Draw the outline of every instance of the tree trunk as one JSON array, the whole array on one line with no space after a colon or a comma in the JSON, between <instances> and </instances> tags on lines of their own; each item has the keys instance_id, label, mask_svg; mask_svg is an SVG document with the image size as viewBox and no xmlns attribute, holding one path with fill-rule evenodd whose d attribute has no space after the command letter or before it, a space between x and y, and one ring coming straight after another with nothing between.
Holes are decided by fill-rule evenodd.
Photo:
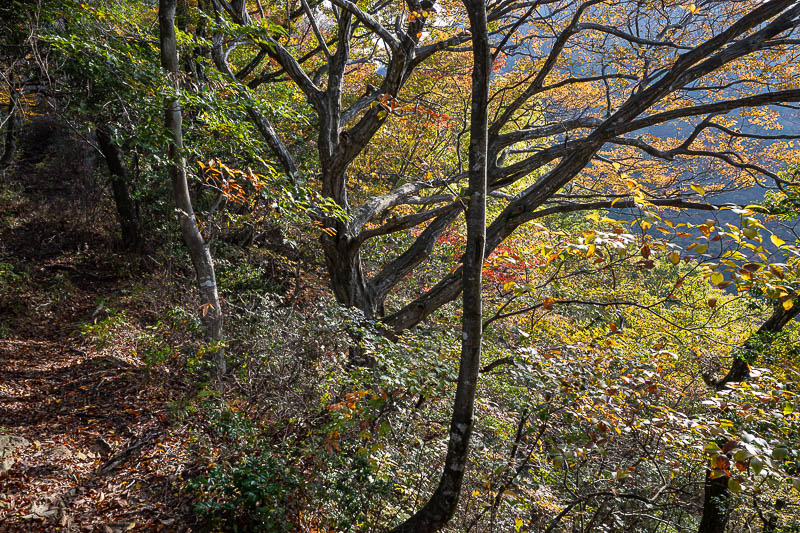
<instances>
[{"instance_id":1,"label":"tree trunk","mask_svg":"<svg viewBox=\"0 0 800 533\"><path fill-rule=\"evenodd\" d=\"M746 381L750 376L749 360L761 349L773 341L773 336L781 331L800 311L800 306L796 305L789 309L784 309L781 302L776 302L771 316L745 343L741 353L733 361L731 368L724 378L715 383L714 387L718 390L724 389L728 383ZM698 533L724 533L733 504L733 498L727 484L728 480L727 476L711 479L709 470L704 483L704 490L703 513Z\"/></svg>"},{"instance_id":2,"label":"tree trunk","mask_svg":"<svg viewBox=\"0 0 800 533\"><path fill-rule=\"evenodd\" d=\"M377 311L377 302L374 292L368 286L365 279L360 254L357 247L353 246L346 237L337 236L333 237L323 236L323 246L327 268L334 293L338 302L342 305L349 307L355 307L363 311L367 318L375 318Z\"/></svg>"},{"instance_id":3,"label":"tree trunk","mask_svg":"<svg viewBox=\"0 0 800 533\"><path fill-rule=\"evenodd\" d=\"M101 152L105 159L109 169L111 186L121 228L122 243L128 248L138 250L141 246L141 233L140 224L135 203L130 195L128 184L129 176L127 169L123 163L119 147L111 141L109 130L105 127L98 127L96 133L97 140Z\"/></svg>"},{"instance_id":4,"label":"tree trunk","mask_svg":"<svg viewBox=\"0 0 800 533\"><path fill-rule=\"evenodd\" d=\"M722 390L728 383L746 381L750 375L749 365L759 348L772 342L772 336L782 331L785 326L800 313L800 306L797 302L790 309L784 309L781 302L776 302L771 317L745 342L741 353L737 354L733 361L729 372L720 380L713 385L718 390Z\"/></svg>"},{"instance_id":5,"label":"tree trunk","mask_svg":"<svg viewBox=\"0 0 800 533\"><path fill-rule=\"evenodd\" d=\"M188 249L194 268L202 305L202 317L208 340L216 344L214 356L218 381L225 372L224 350L219 344L223 338L223 316L218 295L214 265L208 246L197 225L188 186L185 161L183 156L182 123L181 109L177 97L167 100L165 110L165 126L171 139L168 151L171 162L170 171L173 191L184 241ZM168 72L177 90L178 58L174 24L176 0L159 0L159 17L161 60L162 67Z\"/></svg>"},{"instance_id":6,"label":"tree trunk","mask_svg":"<svg viewBox=\"0 0 800 533\"><path fill-rule=\"evenodd\" d=\"M472 93L469 156L469 202L466 215L467 229L467 241L463 264L463 298L462 341L459 373L450 428L450 437L443 471L435 492L422 509L394 529L395 533L422 533L438 531L450 521L457 508L466 467L471 435L474 425L474 403L480 366L482 331L482 272L486 234L487 154L489 81L491 65L486 8L483 0L464 0L469 13L472 36L473 54Z\"/></svg>"},{"instance_id":7,"label":"tree trunk","mask_svg":"<svg viewBox=\"0 0 800 533\"><path fill-rule=\"evenodd\" d=\"M16 147L17 111L14 99L10 94L9 105L9 116L6 125L6 131L3 156L0 160L0 171L10 165L16 152Z\"/></svg>"},{"instance_id":8,"label":"tree trunk","mask_svg":"<svg viewBox=\"0 0 800 533\"><path fill-rule=\"evenodd\" d=\"M728 476L723 476L712 479L710 470L706 475L704 487L703 513L698 533L724 533L726 528L730 512L731 502L731 494L728 488Z\"/></svg>"}]
</instances>

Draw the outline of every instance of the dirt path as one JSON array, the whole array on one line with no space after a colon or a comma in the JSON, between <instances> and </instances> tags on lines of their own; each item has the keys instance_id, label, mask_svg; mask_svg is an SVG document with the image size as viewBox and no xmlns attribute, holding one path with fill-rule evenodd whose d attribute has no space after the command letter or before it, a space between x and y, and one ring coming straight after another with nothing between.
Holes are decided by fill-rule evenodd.
<instances>
[{"instance_id":1,"label":"dirt path","mask_svg":"<svg viewBox=\"0 0 800 533\"><path fill-rule=\"evenodd\" d=\"M182 435L168 428L168 394L145 367L125 358L95 353L91 347L74 347L75 338L42 339L13 337L0 340L0 481L0 531L78 530L87 531L180 530L180 498L176 491L182 468Z\"/></svg>"},{"instance_id":2,"label":"dirt path","mask_svg":"<svg viewBox=\"0 0 800 533\"><path fill-rule=\"evenodd\" d=\"M119 251L113 214L102 205L89 215L71 196L70 182L26 176L26 181L0 183L0 221L0 531L185 531L191 507L179 490L188 459L185 429L170 425L171 403L181 396L181 385L162 369L148 368L139 358L129 338L114 338L103 348L79 332L82 325L104 317L98 302L111 302L130 313L132 328L147 325L149 314L141 300L127 296L148 283L148 275L137 266L138 257Z\"/></svg>"}]
</instances>

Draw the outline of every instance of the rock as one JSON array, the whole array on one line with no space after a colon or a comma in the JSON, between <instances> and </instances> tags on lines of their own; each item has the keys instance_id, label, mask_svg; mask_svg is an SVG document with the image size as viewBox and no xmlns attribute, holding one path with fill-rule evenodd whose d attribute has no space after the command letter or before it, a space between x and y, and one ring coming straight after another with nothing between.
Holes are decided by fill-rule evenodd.
<instances>
[{"instance_id":1,"label":"rock","mask_svg":"<svg viewBox=\"0 0 800 533\"><path fill-rule=\"evenodd\" d=\"M30 443L28 440L22 437L9 435L0 435L0 457L9 456L14 449L27 447Z\"/></svg>"},{"instance_id":2,"label":"rock","mask_svg":"<svg viewBox=\"0 0 800 533\"><path fill-rule=\"evenodd\" d=\"M12 457L8 457L0 460L0 479L6 477L13 466L15 462Z\"/></svg>"},{"instance_id":3,"label":"rock","mask_svg":"<svg viewBox=\"0 0 800 533\"><path fill-rule=\"evenodd\" d=\"M72 457L72 453L67 447L63 446L58 446L53 452L53 456L58 459L68 459Z\"/></svg>"},{"instance_id":4,"label":"rock","mask_svg":"<svg viewBox=\"0 0 800 533\"><path fill-rule=\"evenodd\" d=\"M12 455L15 449L19 448L23 448L29 445L30 443L26 438L9 435L0 435L0 478L5 478L15 463L15 461Z\"/></svg>"}]
</instances>

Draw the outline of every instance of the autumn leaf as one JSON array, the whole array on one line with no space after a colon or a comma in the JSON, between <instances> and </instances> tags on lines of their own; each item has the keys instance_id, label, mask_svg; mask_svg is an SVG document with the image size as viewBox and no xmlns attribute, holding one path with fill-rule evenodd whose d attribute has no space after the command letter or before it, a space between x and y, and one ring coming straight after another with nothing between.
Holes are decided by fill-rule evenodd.
<instances>
[{"instance_id":1,"label":"autumn leaf","mask_svg":"<svg viewBox=\"0 0 800 533\"><path fill-rule=\"evenodd\" d=\"M781 239L781 238L774 234L773 233L770 237L771 242L777 247L779 248L787 243Z\"/></svg>"},{"instance_id":2,"label":"autumn leaf","mask_svg":"<svg viewBox=\"0 0 800 533\"><path fill-rule=\"evenodd\" d=\"M706 192L704 188L700 186L695 184L691 184L690 187L693 191L702 196L703 196L707 193ZM694 4L691 5L694 6Z\"/></svg>"}]
</instances>

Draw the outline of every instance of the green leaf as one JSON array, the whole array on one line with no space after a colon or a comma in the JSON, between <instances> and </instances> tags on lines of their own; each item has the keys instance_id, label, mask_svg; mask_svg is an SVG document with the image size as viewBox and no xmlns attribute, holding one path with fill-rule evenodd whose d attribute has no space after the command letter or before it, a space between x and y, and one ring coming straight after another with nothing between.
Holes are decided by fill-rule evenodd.
<instances>
[{"instance_id":1,"label":"green leaf","mask_svg":"<svg viewBox=\"0 0 800 533\"><path fill-rule=\"evenodd\" d=\"M785 460L788 456L788 450L783 447L779 447L774 449L772 455L773 459L780 461L781 461Z\"/></svg>"},{"instance_id":2,"label":"green leaf","mask_svg":"<svg viewBox=\"0 0 800 533\"><path fill-rule=\"evenodd\" d=\"M730 478L728 481L728 487L731 492L735 494L738 494L742 492L742 488L741 485L736 479Z\"/></svg>"},{"instance_id":3,"label":"green leaf","mask_svg":"<svg viewBox=\"0 0 800 533\"><path fill-rule=\"evenodd\" d=\"M738 450L734 456L735 461L743 462L744 461L752 455L746 450L742 449Z\"/></svg>"},{"instance_id":4,"label":"green leaf","mask_svg":"<svg viewBox=\"0 0 800 533\"><path fill-rule=\"evenodd\" d=\"M719 446L714 442L708 442L704 447L704 451L708 454L712 454L721 452L721 450Z\"/></svg>"}]
</instances>

